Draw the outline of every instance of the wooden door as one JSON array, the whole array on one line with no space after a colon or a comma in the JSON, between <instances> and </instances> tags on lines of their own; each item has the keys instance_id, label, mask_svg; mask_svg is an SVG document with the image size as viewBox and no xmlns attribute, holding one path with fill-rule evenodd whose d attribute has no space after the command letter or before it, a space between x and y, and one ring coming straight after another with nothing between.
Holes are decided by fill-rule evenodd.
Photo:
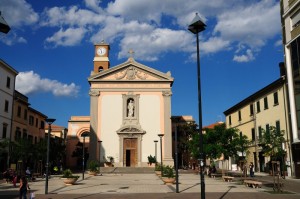
<instances>
[{"instance_id":1,"label":"wooden door","mask_svg":"<svg viewBox=\"0 0 300 199\"><path fill-rule=\"evenodd\" d=\"M124 145L123 152L123 157L124 165L126 165L126 167L135 167L137 162L137 139L135 138L125 138L124 140L123 147Z\"/></svg>"}]
</instances>

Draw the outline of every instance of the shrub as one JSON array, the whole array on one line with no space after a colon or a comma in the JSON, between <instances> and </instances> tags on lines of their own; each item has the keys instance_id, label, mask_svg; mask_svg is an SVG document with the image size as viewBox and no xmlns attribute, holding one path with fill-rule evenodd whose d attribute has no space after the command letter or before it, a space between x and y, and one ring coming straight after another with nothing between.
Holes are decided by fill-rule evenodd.
<instances>
[{"instance_id":1,"label":"shrub","mask_svg":"<svg viewBox=\"0 0 300 199\"><path fill-rule=\"evenodd\" d=\"M148 157L148 162L151 166L152 163L156 163L157 161L156 162L156 157L151 155L149 156Z\"/></svg>"},{"instance_id":2,"label":"shrub","mask_svg":"<svg viewBox=\"0 0 300 199\"><path fill-rule=\"evenodd\" d=\"M92 172L97 172L98 170L99 165L98 161L95 160L91 160L89 161L87 167L88 165L88 170Z\"/></svg>"},{"instance_id":3,"label":"shrub","mask_svg":"<svg viewBox=\"0 0 300 199\"><path fill-rule=\"evenodd\" d=\"M158 162L155 166L155 171L161 171L161 164L159 163Z\"/></svg>"},{"instance_id":4,"label":"shrub","mask_svg":"<svg viewBox=\"0 0 300 199\"><path fill-rule=\"evenodd\" d=\"M174 171L174 167L167 165L168 166L164 166L163 169L163 175L164 177L173 178L175 177Z\"/></svg>"},{"instance_id":5,"label":"shrub","mask_svg":"<svg viewBox=\"0 0 300 199\"><path fill-rule=\"evenodd\" d=\"M62 178L79 178L79 176L74 176L71 170L69 169L67 169L63 171L63 175Z\"/></svg>"}]
</instances>

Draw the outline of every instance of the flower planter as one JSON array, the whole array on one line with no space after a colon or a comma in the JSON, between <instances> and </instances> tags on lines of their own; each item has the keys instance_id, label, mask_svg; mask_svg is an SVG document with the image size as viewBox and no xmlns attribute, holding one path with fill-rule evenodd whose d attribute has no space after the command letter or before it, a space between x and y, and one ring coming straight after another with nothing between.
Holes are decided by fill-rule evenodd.
<instances>
[{"instance_id":1,"label":"flower planter","mask_svg":"<svg viewBox=\"0 0 300 199\"><path fill-rule=\"evenodd\" d=\"M105 162L104 165L106 167L114 167L113 163L109 162Z\"/></svg>"},{"instance_id":2,"label":"flower planter","mask_svg":"<svg viewBox=\"0 0 300 199\"><path fill-rule=\"evenodd\" d=\"M175 178L162 177L162 181L167 185L174 184L176 180Z\"/></svg>"},{"instance_id":3,"label":"flower planter","mask_svg":"<svg viewBox=\"0 0 300 199\"><path fill-rule=\"evenodd\" d=\"M67 185L72 185L76 183L74 182L76 182L78 178L76 177L72 178L62 178L64 183Z\"/></svg>"},{"instance_id":4,"label":"flower planter","mask_svg":"<svg viewBox=\"0 0 300 199\"><path fill-rule=\"evenodd\" d=\"M161 171L155 171L155 172L157 176L161 176Z\"/></svg>"},{"instance_id":5,"label":"flower planter","mask_svg":"<svg viewBox=\"0 0 300 199\"><path fill-rule=\"evenodd\" d=\"M96 176L98 172L96 171L89 171L88 174L92 176Z\"/></svg>"}]
</instances>

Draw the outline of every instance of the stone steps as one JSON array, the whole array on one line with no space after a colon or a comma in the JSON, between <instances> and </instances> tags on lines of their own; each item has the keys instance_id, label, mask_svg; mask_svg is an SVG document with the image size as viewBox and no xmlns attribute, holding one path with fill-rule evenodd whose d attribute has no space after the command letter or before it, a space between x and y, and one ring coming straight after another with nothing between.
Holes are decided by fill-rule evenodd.
<instances>
[{"instance_id":1,"label":"stone steps","mask_svg":"<svg viewBox=\"0 0 300 199\"><path fill-rule=\"evenodd\" d=\"M141 173L154 173L154 167L101 167L100 169L100 173L130 173L134 174Z\"/></svg>"}]
</instances>

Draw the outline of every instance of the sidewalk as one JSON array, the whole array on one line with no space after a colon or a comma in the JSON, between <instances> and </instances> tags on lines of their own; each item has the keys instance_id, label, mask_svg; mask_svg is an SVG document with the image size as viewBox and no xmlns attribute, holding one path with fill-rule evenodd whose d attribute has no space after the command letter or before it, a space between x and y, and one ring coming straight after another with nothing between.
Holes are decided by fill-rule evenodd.
<instances>
[{"instance_id":1,"label":"sidewalk","mask_svg":"<svg viewBox=\"0 0 300 199\"><path fill-rule=\"evenodd\" d=\"M80 179L82 175L78 174L80 177L76 185L70 186L66 186L59 177L53 177L49 180L48 195L44 195L45 189L45 179L38 178L36 182L30 182L31 191L35 193L37 199L53 199L82 198L86 199L103 198L141 198L145 199L156 198L160 199L161 198L200 198L200 176L192 173L181 173L179 176L179 193L176 193L176 185L164 185L160 178L154 174L103 174L103 176L92 176L86 175L84 180ZM258 189L249 188L237 182L224 182L219 179L205 178L205 185L206 199L224 199L228 198L235 199L259 198L266 199L270 198L274 199L278 198L285 199L283 198L293 199L300 198L300 188L298 180L297 183L299 193L295 194L270 194L265 192L271 188L265 187ZM0 183L0 198L6 199L14 198L18 198L18 188L13 188L12 184ZM265 178L264 176L260 179Z\"/></svg>"}]
</instances>

